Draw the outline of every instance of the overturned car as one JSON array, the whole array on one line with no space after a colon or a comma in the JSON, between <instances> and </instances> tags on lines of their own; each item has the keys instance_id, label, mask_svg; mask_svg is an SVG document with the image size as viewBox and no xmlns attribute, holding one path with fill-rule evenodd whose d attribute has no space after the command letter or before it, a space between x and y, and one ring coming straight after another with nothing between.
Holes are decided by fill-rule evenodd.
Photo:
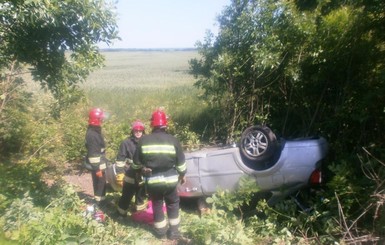
<instances>
[{"instance_id":1,"label":"overturned car","mask_svg":"<svg viewBox=\"0 0 385 245\"><path fill-rule=\"evenodd\" d=\"M209 148L189 153L186 153L187 171L187 180L185 184L178 186L179 195L182 197L196 197L209 196L216 192L219 188L223 190L235 190L239 187L240 179L246 175L250 176L255 179L257 185L259 190L270 194L267 202L272 205L286 197L305 187L315 184L320 184L322 180L321 168L322 162L328 151L328 145L325 139L321 137L302 138L291 140L281 139L277 140L275 135L267 126L253 126L248 128L243 132L238 147L216 148Z\"/></svg>"},{"instance_id":2,"label":"overturned car","mask_svg":"<svg viewBox=\"0 0 385 245\"><path fill-rule=\"evenodd\" d=\"M187 166L186 183L183 185L178 185L178 192L181 197L203 197L212 195L219 189L223 190L234 191L238 189L241 179L246 176L250 176L255 180L258 187L258 192L268 193L268 203L272 205L303 188L316 184L320 184L322 180L321 168L322 164L322 160L326 157L328 150L328 144L324 137L312 137L287 140L282 138L278 140L273 132L268 127L256 125L248 128L243 132L238 146L220 147L212 147L192 152L185 153ZM107 169L107 179L115 189L120 189L116 181L117 176L112 166Z\"/></svg>"}]
</instances>

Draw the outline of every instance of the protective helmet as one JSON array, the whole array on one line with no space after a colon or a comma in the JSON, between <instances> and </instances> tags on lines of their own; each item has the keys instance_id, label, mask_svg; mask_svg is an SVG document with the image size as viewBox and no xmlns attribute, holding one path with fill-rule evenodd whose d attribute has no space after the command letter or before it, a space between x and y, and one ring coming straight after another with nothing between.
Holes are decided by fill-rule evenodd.
<instances>
[{"instance_id":1,"label":"protective helmet","mask_svg":"<svg viewBox=\"0 0 385 245\"><path fill-rule=\"evenodd\" d=\"M133 130L144 131L145 129L145 125L139 120L135 121L132 125L132 129L130 130L135 131Z\"/></svg>"},{"instance_id":2,"label":"protective helmet","mask_svg":"<svg viewBox=\"0 0 385 245\"><path fill-rule=\"evenodd\" d=\"M167 121L167 117L164 111L160 109L158 109L154 112L153 113L151 119L151 126L154 127L158 127L163 128L161 127L166 127L168 123Z\"/></svg>"},{"instance_id":3,"label":"protective helmet","mask_svg":"<svg viewBox=\"0 0 385 245\"><path fill-rule=\"evenodd\" d=\"M104 117L104 112L99 108L93 108L95 109L91 109L89 113L89 119L88 124L90 125L97 126L101 126L103 120L105 116Z\"/></svg>"}]
</instances>

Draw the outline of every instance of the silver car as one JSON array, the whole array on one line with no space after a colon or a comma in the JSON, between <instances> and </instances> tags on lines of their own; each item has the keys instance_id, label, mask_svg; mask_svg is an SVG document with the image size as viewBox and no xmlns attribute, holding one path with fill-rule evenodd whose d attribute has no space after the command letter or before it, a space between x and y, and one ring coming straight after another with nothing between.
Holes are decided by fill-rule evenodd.
<instances>
[{"instance_id":1,"label":"silver car","mask_svg":"<svg viewBox=\"0 0 385 245\"><path fill-rule=\"evenodd\" d=\"M186 153L187 171L186 175L187 179L186 184L178 186L179 195L182 197L202 197L209 196L215 193L219 189L233 191L239 188L240 179L246 176L251 176L255 180L260 192L264 192L269 193L268 203L272 205L286 197L307 186L321 183L321 164L328 151L328 145L326 140L322 137L301 138L292 140L281 139L277 140L275 135L267 126L253 126L246 129L243 133L238 146L219 148L208 148L197 151Z\"/></svg>"},{"instance_id":2,"label":"silver car","mask_svg":"<svg viewBox=\"0 0 385 245\"><path fill-rule=\"evenodd\" d=\"M259 187L258 192L268 193L268 203L272 205L305 187L315 184L320 184L322 180L321 168L322 160L326 157L328 150L328 142L322 137L316 137L300 138L292 140L286 140L282 138L278 140L273 132L267 126L253 126L246 129L242 134L239 144L227 147L212 147L192 152L186 152L187 173L186 176L187 182L183 185L178 185L178 192L181 197L204 197L212 195L219 189L233 191L238 189L242 177L249 176L255 179L257 186ZM107 167L107 180L116 191L121 190L121 181L119 184L117 179L123 179L118 177L115 170L114 165Z\"/></svg>"}]
</instances>

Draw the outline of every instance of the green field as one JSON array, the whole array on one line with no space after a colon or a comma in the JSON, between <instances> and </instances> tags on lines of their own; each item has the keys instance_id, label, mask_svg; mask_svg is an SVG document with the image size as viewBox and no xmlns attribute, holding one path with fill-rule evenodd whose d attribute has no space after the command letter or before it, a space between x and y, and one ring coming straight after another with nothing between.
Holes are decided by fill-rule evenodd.
<instances>
[{"instance_id":1,"label":"green field","mask_svg":"<svg viewBox=\"0 0 385 245\"><path fill-rule=\"evenodd\" d=\"M171 117L178 118L186 123L194 114L199 113L206 105L198 99L198 91L193 85L195 81L192 75L188 74L189 66L188 61L193 58L199 57L197 51L117 51L115 52L105 52L101 53L106 57L105 67L92 73L88 78L86 82L82 85L90 102L91 106L98 106L110 111L119 120L132 120L136 118L148 118L152 111L156 108L162 106Z\"/></svg>"},{"instance_id":2,"label":"green field","mask_svg":"<svg viewBox=\"0 0 385 245\"><path fill-rule=\"evenodd\" d=\"M84 85L86 89L99 88L118 88L141 89L145 88L152 89L162 89L179 86L191 85L194 81L193 77L188 74L189 65L188 62L190 59L198 57L197 51L117 51L115 52L102 52L106 60L104 68L91 74Z\"/></svg>"}]
</instances>

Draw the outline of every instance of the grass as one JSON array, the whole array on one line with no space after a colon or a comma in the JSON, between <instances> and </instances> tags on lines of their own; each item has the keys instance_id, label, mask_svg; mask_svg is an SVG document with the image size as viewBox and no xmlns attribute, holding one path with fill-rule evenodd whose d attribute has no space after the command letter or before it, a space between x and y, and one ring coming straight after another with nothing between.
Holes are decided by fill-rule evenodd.
<instances>
[{"instance_id":1,"label":"grass","mask_svg":"<svg viewBox=\"0 0 385 245\"><path fill-rule=\"evenodd\" d=\"M106 59L105 67L91 74L84 85L84 88L89 89L97 87L100 88L115 88L144 89L142 88L152 89L157 88L162 89L186 85L191 86L194 82L193 77L188 73L189 67L188 61L193 58L198 57L197 51L118 51L116 52L102 52Z\"/></svg>"},{"instance_id":2,"label":"grass","mask_svg":"<svg viewBox=\"0 0 385 245\"><path fill-rule=\"evenodd\" d=\"M152 111L158 107L165 107L167 113L173 118L182 120L181 114L185 111L191 112L190 116L197 115L206 107L205 103L198 98L200 91L193 86L195 81L193 76L188 73L189 69L188 61L193 58L199 57L197 51L120 51L118 52L102 52L106 59L105 67L91 74L85 83L82 85L90 102L91 106L101 107L107 110L119 120L131 120L137 118L144 120L150 117ZM191 120L183 115L184 121Z\"/></svg>"},{"instance_id":3,"label":"grass","mask_svg":"<svg viewBox=\"0 0 385 245\"><path fill-rule=\"evenodd\" d=\"M164 107L168 115L179 123L185 125L192 121L193 119L198 120L199 116L207 106L205 102L199 99L200 91L192 85L197 81L189 72L189 60L200 57L197 52L193 50L183 51L176 50L156 51L149 50L147 51L103 51L102 53L105 57L105 67L95 71L89 75L85 82L80 85L88 99L90 107L100 107L107 111L119 121L129 121L137 119L145 120L149 118L153 110L159 107ZM42 91L38 82L32 82L31 74L27 73L23 77L27 82L27 91L38 93Z\"/></svg>"}]
</instances>

